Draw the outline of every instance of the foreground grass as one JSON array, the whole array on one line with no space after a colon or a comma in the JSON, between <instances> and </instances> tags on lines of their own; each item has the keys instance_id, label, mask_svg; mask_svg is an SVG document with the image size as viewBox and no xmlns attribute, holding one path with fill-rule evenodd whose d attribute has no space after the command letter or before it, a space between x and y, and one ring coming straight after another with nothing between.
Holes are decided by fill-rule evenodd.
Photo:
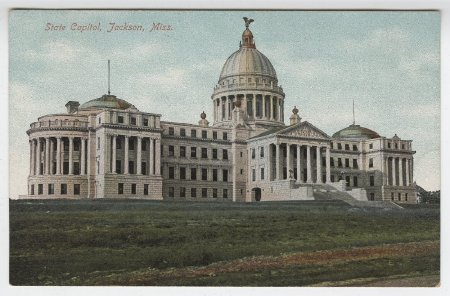
<instances>
[{"instance_id":1,"label":"foreground grass","mask_svg":"<svg viewBox=\"0 0 450 296\"><path fill-rule=\"evenodd\" d=\"M312 285L327 281L343 281L366 275L370 277L384 277L399 274L430 275L439 273L439 249L424 253L393 254L378 258L365 257L355 261L344 261L331 264L302 264L274 266L267 269L227 272L188 278L154 278L155 280L140 281L134 280L156 273L181 270L186 267L199 268L219 262L225 262L255 256L284 256L295 253L305 253L319 251L415 242L439 241L439 209L414 207L403 210L355 210L340 202L297 202L246 204L226 204L111 200L91 201L11 201L10 206L10 282L15 285L100 285L104 284L139 285L297 285Z\"/></svg>"}]
</instances>

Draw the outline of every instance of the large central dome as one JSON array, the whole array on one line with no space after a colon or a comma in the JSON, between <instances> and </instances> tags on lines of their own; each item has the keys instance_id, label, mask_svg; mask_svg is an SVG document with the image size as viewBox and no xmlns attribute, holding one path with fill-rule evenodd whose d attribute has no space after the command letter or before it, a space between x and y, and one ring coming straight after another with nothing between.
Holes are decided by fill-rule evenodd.
<instances>
[{"instance_id":1,"label":"large central dome","mask_svg":"<svg viewBox=\"0 0 450 296\"><path fill-rule=\"evenodd\" d=\"M233 53L226 61L222 69L219 80L221 80L228 77L240 75L256 75L269 76L275 79L277 78L275 70L268 58L263 54L255 48L248 48L242 46L239 50Z\"/></svg>"}]
</instances>

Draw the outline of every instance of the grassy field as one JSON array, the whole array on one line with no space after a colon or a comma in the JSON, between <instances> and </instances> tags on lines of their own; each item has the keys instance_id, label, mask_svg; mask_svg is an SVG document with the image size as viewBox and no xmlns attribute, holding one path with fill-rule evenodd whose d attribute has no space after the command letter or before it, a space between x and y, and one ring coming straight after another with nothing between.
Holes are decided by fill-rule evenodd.
<instances>
[{"instance_id":1,"label":"grassy field","mask_svg":"<svg viewBox=\"0 0 450 296\"><path fill-rule=\"evenodd\" d=\"M356 209L340 202L293 202L238 204L192 202L166 202L136 200L44 201L23 201L10 201L10 283L14 285L119 285L250 286L350 286L388 285L394 283L398 285L434 285L439 281L440 255L439 249L440 213L437 207L411 206L403 210Z\"/></svg>"}]
</instances>

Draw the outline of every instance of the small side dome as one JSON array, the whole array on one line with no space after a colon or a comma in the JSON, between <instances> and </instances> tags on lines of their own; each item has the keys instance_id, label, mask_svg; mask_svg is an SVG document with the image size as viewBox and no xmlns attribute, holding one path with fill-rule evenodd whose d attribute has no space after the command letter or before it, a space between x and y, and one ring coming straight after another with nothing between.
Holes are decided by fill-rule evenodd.
<instances>
[{"instance_id":1,"label":"small side dome","mask_svg":"<svg viewBox=\"0 0 450 296\"><path fill-rule=\"evenodd\" d=\"M349 140L364 140L371 139L380 138L380 135L376 132L367 128L363 127L362 126L353 124L337 132L332 136L333 138Z\"/></svg>"},{"instance_id":2,"label":"small side dome","mask_svg":"<svg viewBox=\"0 0 450 296\"><path fill-rule=\"evenodd\" d=\"M83 104L78 108L81 109L105 109L103 108L112 109L118 109L125 110L131 108L135 108L134 105L133 105L128 102L124 100L120 99L113 95L106 95L106 94L101 97L96 99L91 100Z\"/></svg>"}]
</instances>

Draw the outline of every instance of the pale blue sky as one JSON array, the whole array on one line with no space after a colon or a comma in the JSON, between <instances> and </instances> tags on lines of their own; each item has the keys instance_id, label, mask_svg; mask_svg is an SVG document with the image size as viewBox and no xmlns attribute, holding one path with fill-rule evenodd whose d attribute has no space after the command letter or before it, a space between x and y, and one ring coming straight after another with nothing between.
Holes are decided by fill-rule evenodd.
<instances>
[{"instance_id":1,"label":"pale blue sky","mask_svg":"<svg viewBox=\"0 0 450 296\"><path fill-rule=\"evenodd\" d=\"M383 136L391 137L396 133L403 139L412 139L415 151L415 180L428 190L440 189L440 12L382 12L218 11L13 11L10 15L10 127L11 197L26 193L26 178L29 171L29 147L26 132L30 123L43 114L65 112L65 103L70 100L84 102L100 96L107 91L107 59L112 61L111 89L113 94L132 103L142 111L162 113L162 120L196 123L203 109L212 121L211 94L226 58L238 49L241 34L244 29L243 15L256 19L251 26L258 49L271 60L286 94L286 114L290 114L294 104L300 109L300 116L331 135L338 130L349 125L352 120L352 100L355 100L356 122L377 132ZM141 24L149 28L154 21L172 25L174 30L166 32L130 32L106 33L109 22ZM74 23L101 23L102 32L74 32L69 27ZM47 22L67 25L66 30L61 32L45 32Z\"/></svg>"}]
</instances>

